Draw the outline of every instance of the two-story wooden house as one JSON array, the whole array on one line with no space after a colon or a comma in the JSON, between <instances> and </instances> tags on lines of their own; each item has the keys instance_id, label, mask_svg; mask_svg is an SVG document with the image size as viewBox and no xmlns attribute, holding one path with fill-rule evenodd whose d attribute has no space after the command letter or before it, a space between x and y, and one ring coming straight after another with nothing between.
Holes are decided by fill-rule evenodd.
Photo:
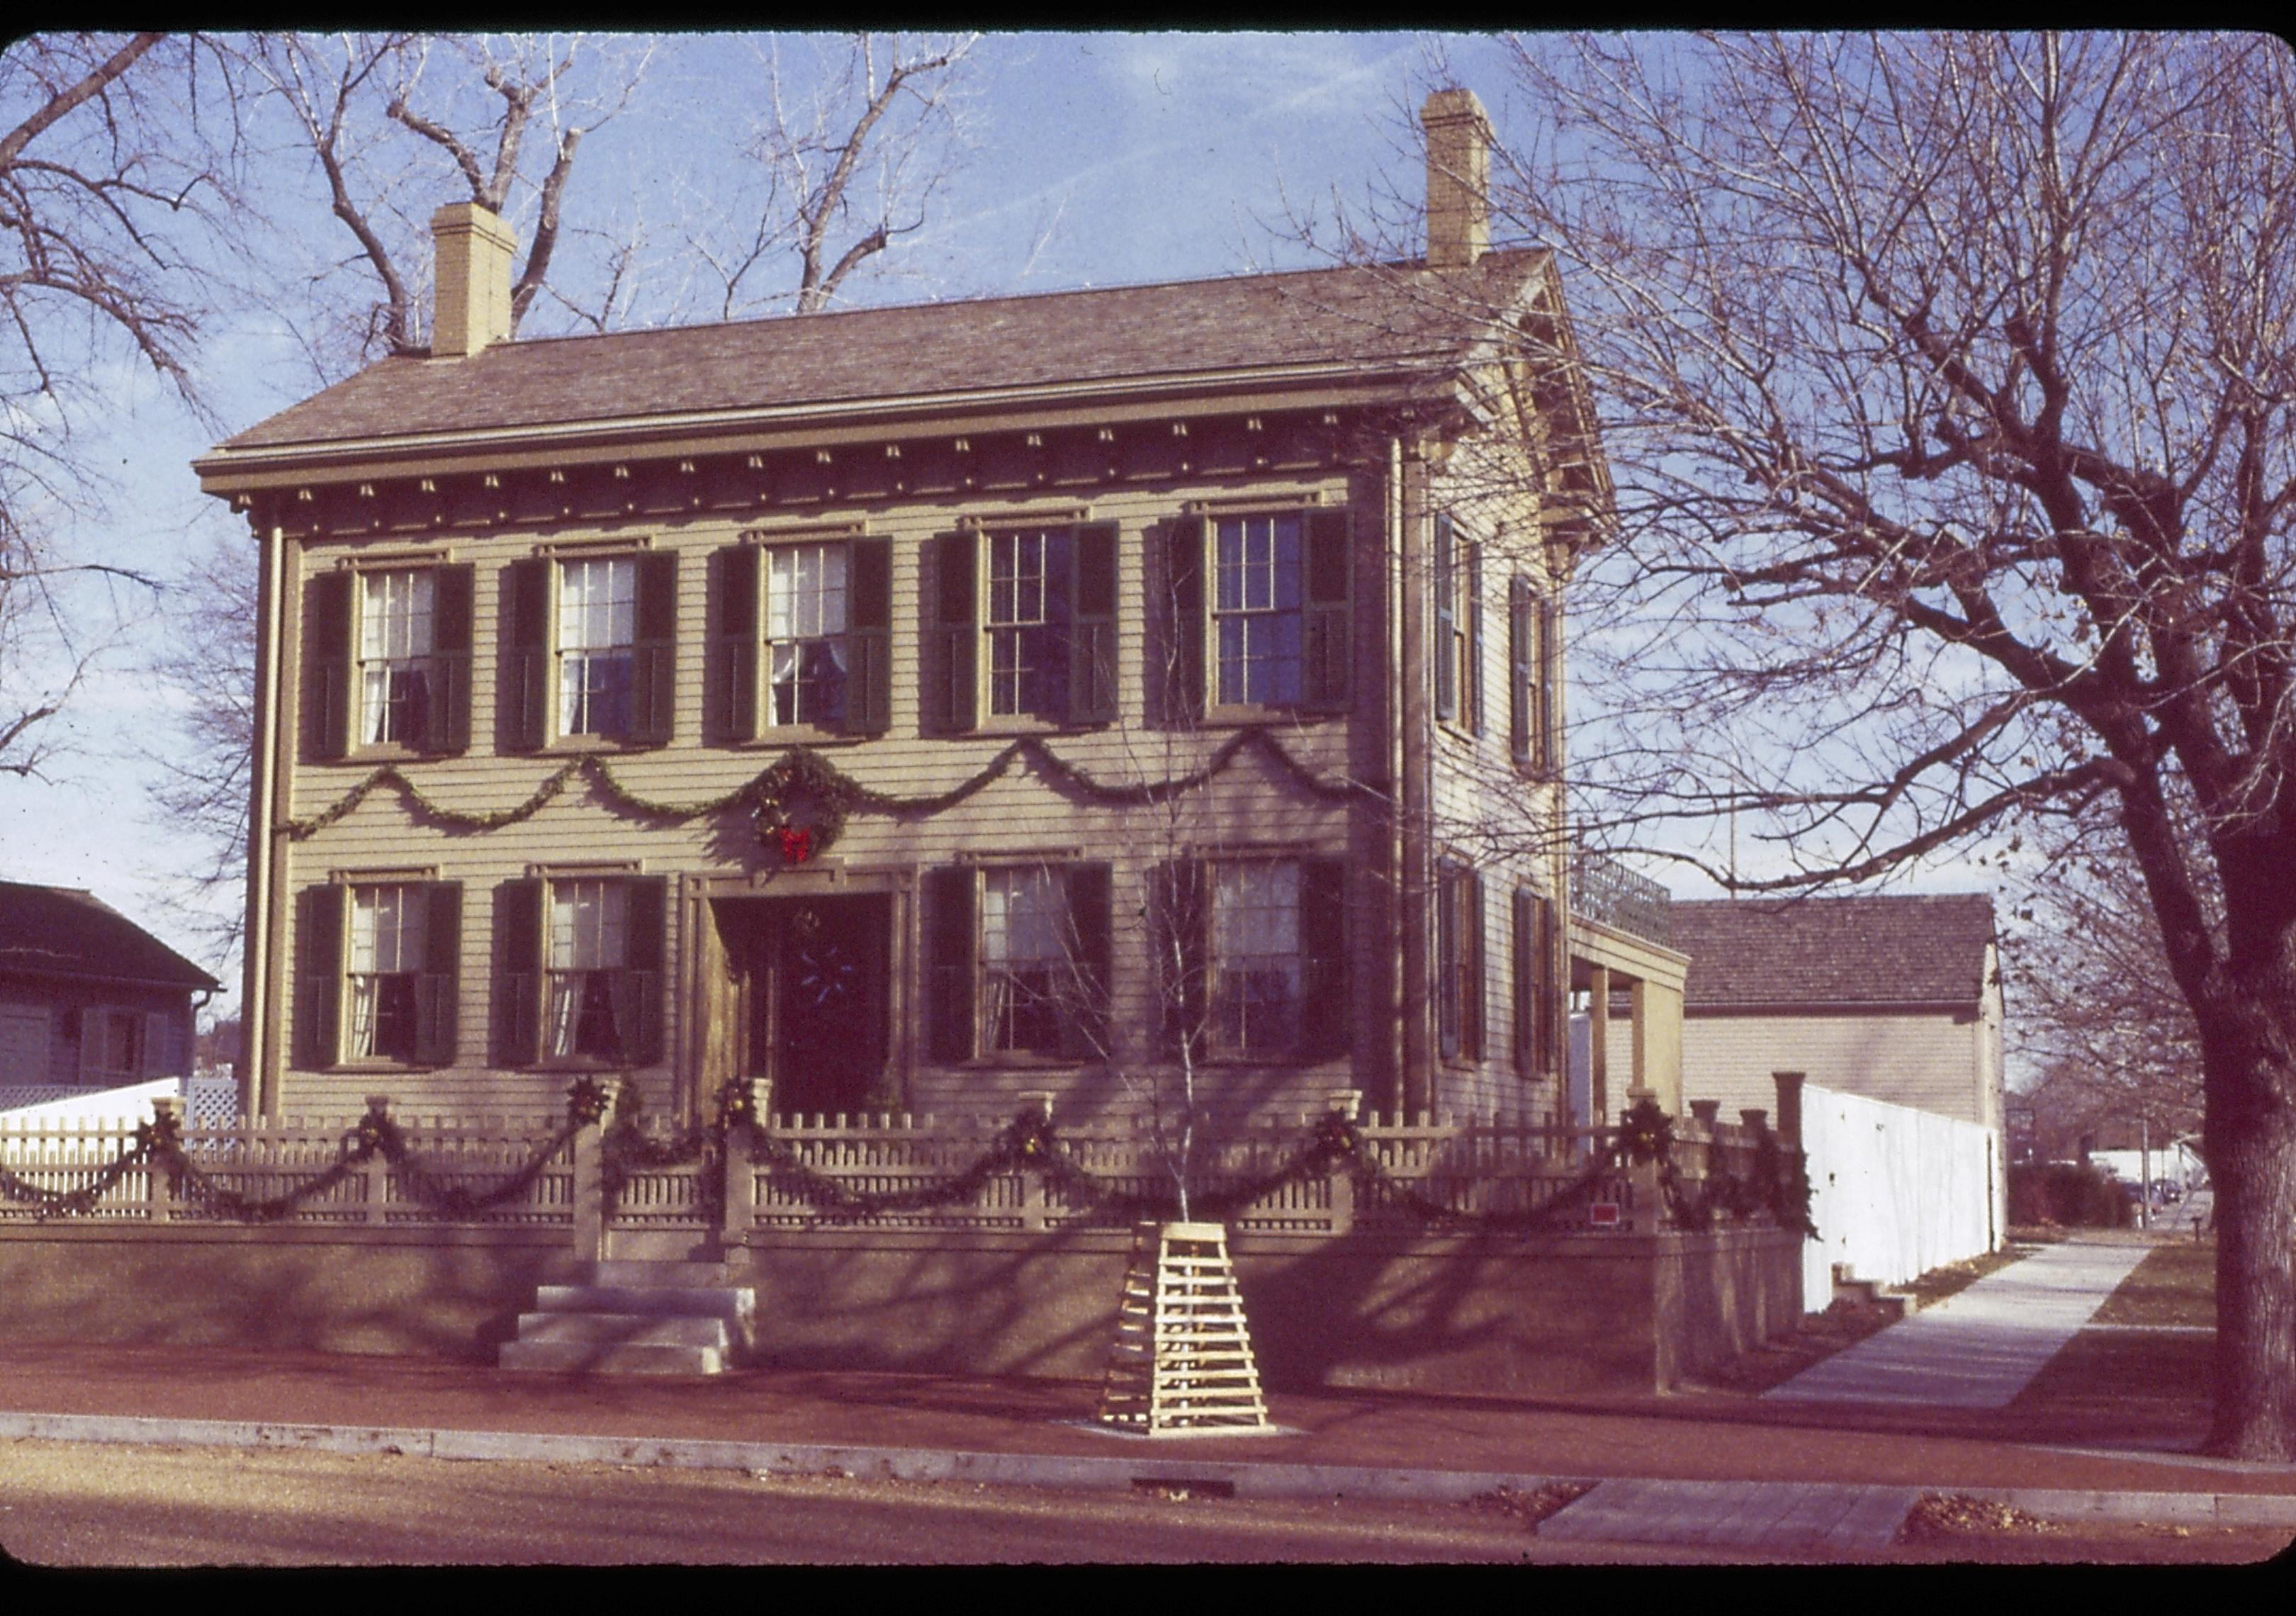
<instances>
[{"instance_id":1,"label":"two-story wooden house","mask_svg":"<svg viewBox=\"0 0 2296 1616\"><path fill-rule=\"evenodd\" d=\"M226 441L196 464L204 488L246 512L261 549L260 700L245 990L250 1107L259 1115L347 1114L381 1091L414 1111L547 1112L579 1070L630 1072L655 1114L705 1115L726 1079L767 1075L784 1110L990 1112L1050 1091L1068 1108L1133 1108L1184 1069L1213 1112L1315 1109L1345 1087L1380 1108L1555 1115L1569 969L1560 811L1560 582L1599 529L1607 493L1553 262L1538 250L1489 250L1482 184L1489 132L1471 94L1429 101L1429 233L1424 261L912 306L597 336L508 341L510 234L468 203L437 216L438 303L429 353L392 357Z\"/></svg>"}]
</instances>

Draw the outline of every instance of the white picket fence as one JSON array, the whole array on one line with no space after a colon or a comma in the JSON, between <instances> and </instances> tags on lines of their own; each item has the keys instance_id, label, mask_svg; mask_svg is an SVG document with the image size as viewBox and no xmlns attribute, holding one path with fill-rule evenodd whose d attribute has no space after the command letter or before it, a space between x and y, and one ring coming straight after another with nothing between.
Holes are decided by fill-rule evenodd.
<instances>
[{"instance_id":1,"label":"white picket fence","mask_svg":"<svg viewBox=\"0 0 2296 1616\"><path fill-rule=\"evenodd\" d=\"M1976 1123L1809 1085L1803 1089L1801 1124L1811 1186L1812 1218L1818 1235L1806 1243L1804 1256L1805 1308L1820 1311L1833 1300L1833 1266L1845 1264L1858 1279L1897 1285L1945 1264L1980 1255L1991 1248L2002 1220L1994 1202L1997 1169L1994 1133Z\"/></svg>"}]
</instances>

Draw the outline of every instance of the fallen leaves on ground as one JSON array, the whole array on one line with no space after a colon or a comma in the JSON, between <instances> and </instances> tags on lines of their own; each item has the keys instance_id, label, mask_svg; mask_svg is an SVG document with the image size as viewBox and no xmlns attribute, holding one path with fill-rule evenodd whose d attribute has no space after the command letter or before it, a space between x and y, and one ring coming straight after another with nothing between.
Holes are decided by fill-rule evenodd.
<instances>
[{"instance_id":1,"label":"fallen leaves on ground","mask_svg":"<svg viewBox=\"0 0 2296 1616\"><path fill-rule=\"evenodd\" d=\"M1595 1483L1586 1481L1556 1481L1521 1490L1503 1486L1491 1492L1478 1495L1466 1501L1466 1506L1474 1513L1512 1515L1535 1529L1538 1524L1592 1490Z\"/></svg>"},{"instance_id":2,"label":"fallen leaves on ground","mask_svg":"<svg viewBox=\"0 0 2296 1616\"><path fill-rule=\"evenodd\" d=\"M1962 1495L1927 1494L1919 1499L1908 1514L1899 1534L1902 1541L1916 1542L1972 1533L2038 1535L2058 1532L2062 1528L2008 1504Z\"/></svg>"}]
</instances>

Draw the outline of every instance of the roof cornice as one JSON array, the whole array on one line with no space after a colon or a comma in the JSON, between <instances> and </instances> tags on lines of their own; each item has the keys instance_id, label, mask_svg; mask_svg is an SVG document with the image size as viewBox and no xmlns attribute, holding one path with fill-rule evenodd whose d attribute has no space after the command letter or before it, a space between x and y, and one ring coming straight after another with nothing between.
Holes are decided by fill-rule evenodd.
<instances>
[{"instance_id":1,"label":"roof cornice","mask_svg":"<svg viewBox=\"0 0 2296 1616\"><path fill-rule=\"evenodd\" d=\"M1353 361L1279 365L1122 380L1040 383L944 393L692 412L218 449L192 462L207 493L226 494L280 484L324 468L383 462L469 457L474 464L522 453L539 463L640 454L673 455L689 449L696 438L720 441L727 452L824 436L833 430L847 435L885 436L895 430L942 431L965 423L951 418L992 412L1006 417L1025 407L1069 414L1169 414L1172 406L1192 400L1236 407L1237 396L1311 391L1332 402L1379 403L1426 393L1430 381L1455 383L1461 365L1456 356L1430 356L1370 366Z\"/></svg>"}]
</instances>

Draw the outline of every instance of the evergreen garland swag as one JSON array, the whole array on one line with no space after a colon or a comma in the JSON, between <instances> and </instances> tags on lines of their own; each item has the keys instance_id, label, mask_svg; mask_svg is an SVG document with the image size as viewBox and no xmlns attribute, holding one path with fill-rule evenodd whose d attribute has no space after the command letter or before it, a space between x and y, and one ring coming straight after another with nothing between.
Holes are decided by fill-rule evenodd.
<instances>
[{"instance_id":1,"label":"evergreen garland swag","mask_svg":"<svg viewBox=\"0 0 2296 1616\"><path fill-rule=\"evenodd\" d=\"M1160 781L1110 785L1059 757L1038 737L1024 736L1007 744L976 774L943 792L910 796L886 793L861 784L811 748L794 746L748 782L715 798L683 805L646 799L621 785L606 758L590 753L569 760L544 779L524 802L488 813L455 809L433 800L394 764L378 767L330 807L282 827L295 840L306 840L352 812L376 789L391 786L416 816L448 829L488 832L529 819L581 776L619 808L648 817L681 822L734 808L745 808L755 816L759 841L784 846L792 806L802 803L808 808L805 857L823 854L834 843L852 812L929 816L955 807L1026 761L1055 785L1096 803L1114 807L1148 806L1197 789L1219 775L1246 750L1255 751L1309 792L1326 800L1345 800L1356 790L1352 782L1325 780L1302 765L1263 726L1240 727L1198 770Z\"/></svg>"}]
</instances>

